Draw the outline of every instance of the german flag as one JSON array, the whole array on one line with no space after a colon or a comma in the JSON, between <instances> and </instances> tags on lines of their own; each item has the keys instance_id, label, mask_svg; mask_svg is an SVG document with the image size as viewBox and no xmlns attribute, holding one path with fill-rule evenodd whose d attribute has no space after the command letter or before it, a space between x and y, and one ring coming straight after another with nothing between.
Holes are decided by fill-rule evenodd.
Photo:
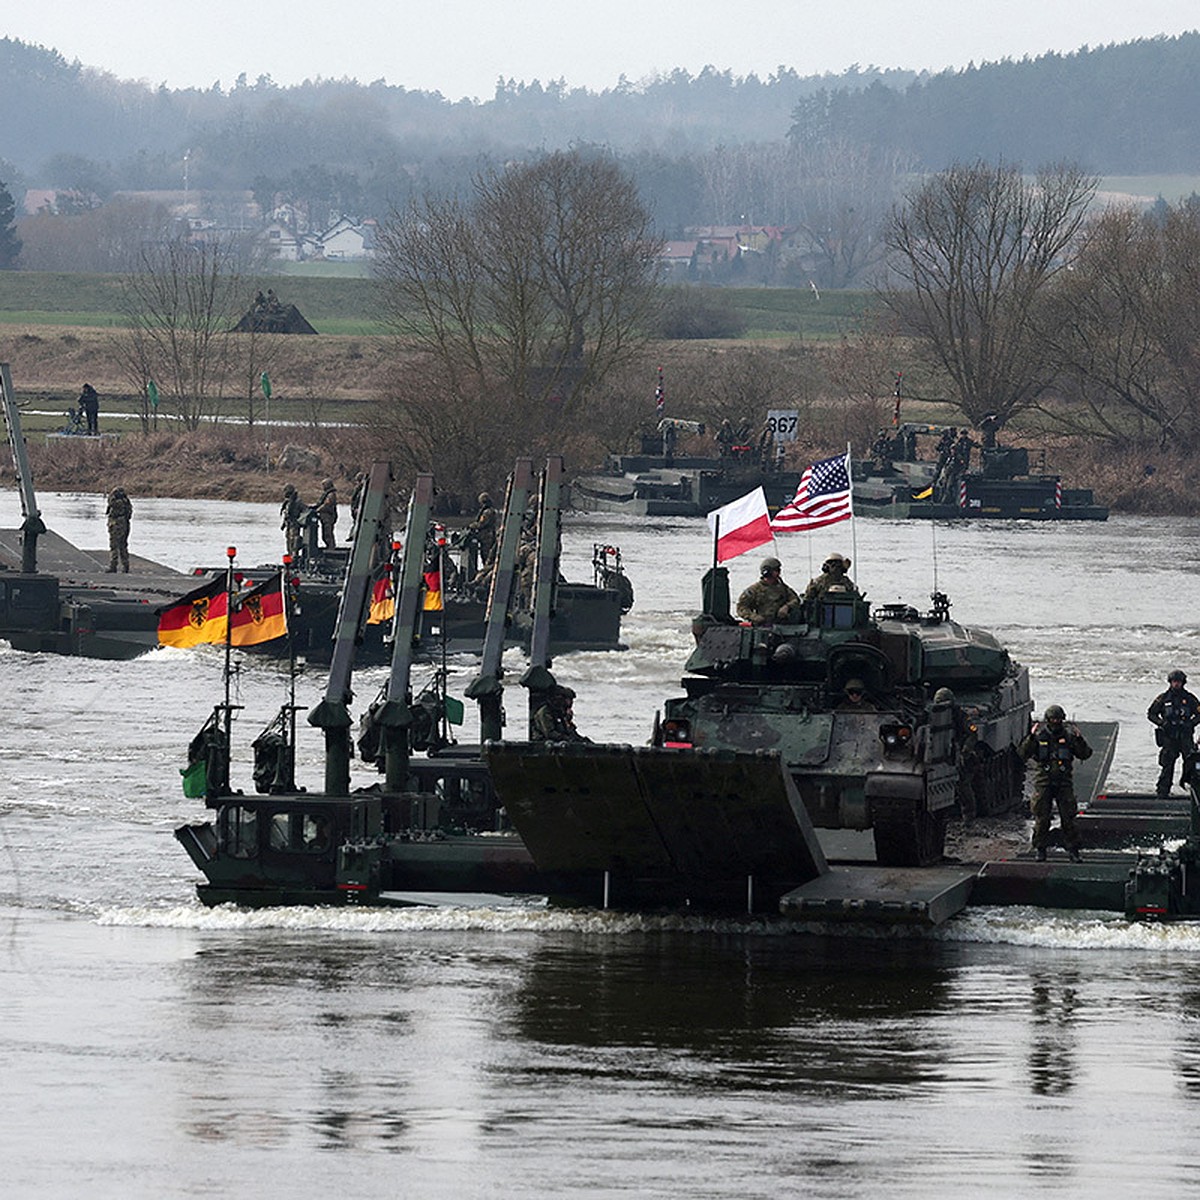
<instances>
[{"instance_id":1,"label":"german flag","mask_svg":"<svg viewBox=\"0 0 1200 1200\"><path fill-rule=\"evenodd\" d=\"M182 597L174 604L159 611L158 640L161 646L189 647L205 643L224 642L226 634L227 593L225 578L219 577Z\"/></svg>"},{"instance_id":2,"label":"german flag","mask_svg":"<svg viewBox=\"0 0 1200 1200\"><path fill-rule=\"evenodd\" d=\"M260 584L249 592L235 605L231 625L230 644L236 646L248 646L260 644L286 635L288 631L281 577L278 571L268 580ZM224 630L219 640L224 640Z\"/></svg>"},{"instance_id":3,"label":"german flag","mask_svg":"<svg viewBox=\"0 0 1200 1200\"><path fill-rule=\"evenodd\" d=\"M367 625L382 624L394 619L395 603L390 566L385 564L380 575L373 584Z\"/></svg>"},{"instance_id":4,"label":"german flag","mask_svg":"<svg viewBox=\"0 0 1200 1200\"><path fill-rule=\"evenodd\" d=\"M442 611L443 607L440 571L425 571L423 575L425 589L425 593L422 607L424 611Z\"/></svg>"}]
</instances>

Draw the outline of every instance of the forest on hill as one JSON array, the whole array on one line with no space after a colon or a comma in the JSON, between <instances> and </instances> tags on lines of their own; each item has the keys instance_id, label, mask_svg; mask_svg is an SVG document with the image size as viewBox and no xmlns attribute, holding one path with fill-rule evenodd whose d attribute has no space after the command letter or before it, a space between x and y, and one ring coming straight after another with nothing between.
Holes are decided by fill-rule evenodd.
<instances>
[{"instance_id":1,"label":"forest on hill","mask_svg":"<svg viewBox=\"0 0 1200 1200\"><path fill-rule=\"evenodd\" d=\"M937 171L953 161L980 158L1036 165L1069 159L1101 175L1192 172L1200 155L1200 129L1193 119L1200 99L1200 33L1191 33L934 73L854 68L840 75L802 76L782 65L765 80L708 67L695 76L681 69L636 84L624 79L599 92L552 82L499 80L492 98L459 101L378 81L316 79L290 88L242 76L230 88L175 89L122 80L38 46L0 38L0 178L16 196L28 188L66 189L102 203L116 192L169 190L252 191L257 198L308 189L328 211L380 218L415 194L463 188L482 160L496 161L572 145L604 146L629 171L667 236L688 224L734 220L784 224L788 174L833 145L901 172Z\"/></svg>"}]
</instances>

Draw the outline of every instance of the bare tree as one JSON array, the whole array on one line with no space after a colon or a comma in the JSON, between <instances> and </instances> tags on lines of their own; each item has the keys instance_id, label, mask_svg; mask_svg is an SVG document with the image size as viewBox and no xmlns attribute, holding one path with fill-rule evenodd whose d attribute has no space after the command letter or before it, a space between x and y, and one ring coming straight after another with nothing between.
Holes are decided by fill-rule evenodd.
<instances>
[{"instance_id":1,"label":"bare tree","mask_svg":"<svg viewBox=\"0 0 1200 1200\"><path fill-rule=\"evenodd\" d=\"M906 166L898 152L840 139L830 139L815 147L806 148L799 156L797 194L800 211L796 222L814 249L818 264L817 281L822 287L839 288L855 286L887 256L884 232L889 210Z\"/></svg>"},{"instance_id":2,"label":"bare tree","mask_svg":"<svg viewBox=\"0 0 1200 1200\"><path fill-rule=\"evenodd\" d=\"M925 181L891 217L886 240L893 253L892 268L901 283L884 286L882 298L904 332L916 337L918 348L944 376L964 414L976 423L989 412L1004 418L1034 403L1054 381L1037 312L1051 284L1067 267L1097 181L1070 164L1046 168L1028 182L1015 165L978 163L955 165Z\"/></svg>"},{"instance_id":3,"label":"bare tree","mask_svg":"<svg viewBox=\"0 0 1200 1200\"><path fill-rule=\"evenodd\" d=\"M239 245L232 241L190 241L178 238L146 244L141 251L139 270L122 278L122 309L128 331L121 355L127 374L142 395L152 378L169 410L193 430L205 418L219 415L222 402L231 390L239 391L245 378L239 335L231 331L246 305L247 285L240 271Z\"/></svg>"},{"instance_id":4,"label":"bare tree","mask_svg":"<svg viewBox=\"0 0 1200 1200\"><path fill-rule=\"evenodd\" d=\"M1117 443L1156 440L1164 449L1170 444L1189 451L1200 445L1200 211L1183 203L1157 218L1130 207L1109 209L1087 228L1071 272L1058 282L1045 324L1050 348L1059 369L1059 392L1070 406L1046 406L1044 412L1053 419Z\"/></svg>"},{"instance_id":5,"label":"bare tree","mask_svg":"<svg viewBox=\"0 0 1200 1200\"><path fill-rule=\"evenodd\" d=\"M440 374L451 392L442 403L460 403L504 389L515 404L554 402L554 412L573 415L583 396L644 342L646 324L656 302L655 264L659 243L632 181L611 159L578 152L556 152L530 164L485 171L476 177L469 199L427 197L392 215L381 231L376 268L388 317L395 331L431 353L441 365Z\"/></svg>"}]
</instances>

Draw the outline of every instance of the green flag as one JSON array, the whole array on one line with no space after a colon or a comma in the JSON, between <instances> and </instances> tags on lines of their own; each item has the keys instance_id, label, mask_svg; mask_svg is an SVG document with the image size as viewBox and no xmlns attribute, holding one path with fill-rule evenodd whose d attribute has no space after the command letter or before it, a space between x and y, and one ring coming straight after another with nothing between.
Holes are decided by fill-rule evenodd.
<instances>
[{"instance_id":1,"label":"green flag","mask_svg":"<svg viewBox=\"0 0 1200 1200\"><path fill-rule=\"evenodd\" d=\"M267 399L271 398L272 391L270 379L266 371L261 374L260 382L262 393Z\"/></svg>"},{"instance_id":2,"label":"green flag","mask_svg":"<svg viewBox=\"0 0 1200 1200\"><path fill-rule=\"evenodd\" d=\"M190 764L187 768L181 770L183 795L188 798L200 798L205 796L207 787L207 781L206 760L202 758Z\"/></svg>"},{"instance_id":3,"label":"green flag","mask_svg":"<svg viewBox=\"0 0 1200 1200\"><path fill-rule=\"evenodd\" d=\"M444 710L449 724L459 726L463 724L465 711L463 701L446 694L444 701Z\"/></svg>"},{"instance_id":4,"label":"green flag","mask_svg":"<svg viewBox=\"0 0 1200 1200\"><path fill-rule=\"evenodd\" d=\"M159 403L159 392L156 384L152 378L147 382L147 392L151 406L157 410Z\"/></svg>"}]
</instances>

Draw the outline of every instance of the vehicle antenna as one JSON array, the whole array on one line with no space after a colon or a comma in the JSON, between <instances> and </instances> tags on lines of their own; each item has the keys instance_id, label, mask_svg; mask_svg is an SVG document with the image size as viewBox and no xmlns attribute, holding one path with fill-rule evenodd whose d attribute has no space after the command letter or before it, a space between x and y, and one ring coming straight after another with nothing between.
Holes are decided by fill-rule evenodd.
<instances>
[{"instance_id":1,"label":"vehicle antenna","mask_svg":"<svg viewBox=\"0 0 1200 1200\"><path fill-rule=\"evenodd\" d=\"M936 522L930 520L931 538L931 545L933 576L933 582L932 586L934 594L939 591L938 576L937 542L936 539Z\"/></svg>"},{"instance_id":2,"label":"vehicle antenna","mask_svg":"<svg viewBox=\"0 0 1200 1200\"><path fill-rule=\"evenodd\" d=\"M228 546L226 552L227 556L226 593L226 625L224 671L224 719L226 743L227 747L231 745L232 710L231 701L231 672L232 625L234 596L234 576L233 567L237 552L236 547Z\"/></svg>"}]
</instances>

